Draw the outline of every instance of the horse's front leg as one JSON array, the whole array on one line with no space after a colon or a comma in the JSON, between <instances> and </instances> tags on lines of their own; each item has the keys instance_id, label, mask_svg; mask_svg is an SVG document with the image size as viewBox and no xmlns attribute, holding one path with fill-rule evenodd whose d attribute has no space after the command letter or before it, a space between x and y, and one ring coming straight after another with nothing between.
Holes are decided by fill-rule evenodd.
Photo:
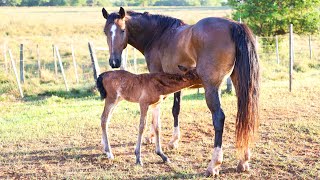
<instances>
[{"instance_id":1,"label":"horse's front leg","mask_svg":"<svg viewBox=\"0 0 320 180\"><path fill-rule=\"evenodd\" d=\"M170 162L170 161L167 156L163 153L161 146L160 138L161 134L161 129L160 112L160 104L158 104L153 107L152 120L152 124L155 134L156 153L157 154L161 157L164 162Z\"/></svg>"},{"instance_id":2,"label":"horse's front leg","mask_svg":"<svg viewBox=\"0 0 320 180\"><path fill-rule=\"evenodd\" d=\"M116 99L114 99L106 98L105 103L104 111L103 112L101 118L102 137L103 150L106 154L109 159L113 159L114 157L112 153L108 137L108 125L112 116L113 109L114 109L117 103Z\"/></svg>"},{"instance_id":3,"label":"horse's front leg","mask_svg":"<svg viewBox=\"0 0 320 180\"><path fill-rule=\"evenodd\" d=\"M141 158L141 149L142 137L144 130L147 118L147 113L149 105L150 104L140 103L140 120L139 129L138 138L135 150L136 160L136 164L140 165L142 166L143 164Z\"/></svg>"},{"instance_id":4,"label":"horse's front leg","mask_svg":"<svg viewBox=\"0 0 320 180\"><path fill-rule=\"evenodd\" d=\"M172 109L172 114L174 118L174 128L172 138L168 144L169 148L173 149L178 147L178 143L180 139L179 118L178 120L178 118L180 111L181 93L181 91L174 93L174 103Z\"/></svg>"},{"instance_id":5,"label":"horse's front leg","mask_svg":"<svg viewBox=\"0 0 320 180\"><path fill-rule=\"evenodd\" d=\"M212 119L214 127L215 132L214 145L214 149L211 162L210 162L206 172L206 176L216 175L220 174L219 173L220 166L223 160L222 142L222 138L224 126L225 116L223 110L221 109L220 98L220 92L217 87L213 86L208 86L206 87L205 88L205 96L207 104L212 114Z\"/></svg>"}]
</instances>

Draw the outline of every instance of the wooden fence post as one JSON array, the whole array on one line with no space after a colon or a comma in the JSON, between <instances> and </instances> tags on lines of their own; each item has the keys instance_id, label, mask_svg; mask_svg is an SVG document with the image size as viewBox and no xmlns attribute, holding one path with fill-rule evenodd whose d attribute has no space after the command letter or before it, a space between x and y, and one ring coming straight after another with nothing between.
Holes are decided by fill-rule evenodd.
<instances>
[{"instance_id":1,"label":"wooden fence post","mask_svg":"<svg viewBox=\"0 0 320 180\"><path fill-rule=\"evenodd\" d=\"M6 46L4 43L3 48L4 62L5 73L7 74L8 72L8 66L7 59L6 50Z\"/></svg>"},{"instance_id":2,"label":"wooden fence post","mask_svg":"<svg viewBox=\"0 0 320 180\"><path fill-rule=\"evenodd\" d=\"M289 35L289 90L291 93L292 89L292 80L293 64L294 60L293 62L294 55L293 57L294 52L292 51L294 51L293 46L293 26L294 25L290 24Z\"/></svg>"},{"instance_id":3,"label":"wooden fence post","mask_svg":"<svg viewBox=\"0 0 320 180\"><path fill-rule=\"evenodd\" d=\"M63 77L66 89L66 91L70 91L69 90L66 78L64 71L64 70L61 58L58 47L56 45L55 48L56 53L59 63L60 67Z\"/></svg>"},{"instance_id":4,"label":"wooden fence post","mask_svg":"<svg viewBox=\"0 0 320 180\"><path fill-rule=\"evenodd\" d=\"M55 45L52 45L53 49L53 55L54 63L55 75L56 79L58 74L57 65L57 58L55 49Z\"/></svg>"},{"instance_id":5,"label":"wooden fence post","mask_svg":"<svg viewBox=\"0 0 320 180\"><path fill-rule=\"evenodd\" d=\"M312 48L311 39L311 35L309 35L309 55L310 61L312 58Z\"/></svg>"},{"instance_id":6,"label":"wooden fence post","mask_svg":"<svg viewBox=\"0 0 320 180\"><path fill-rule=\"evenodd\" d=\"M277 34L275 38L276 42L276 52L277 64L280 64L279 53L278 39L278 38Z\"/></svg>"},{"instance_id":7,"label":"wooden fence post","mask_svg":"<svg viewBox=\"0 0 320 180\"><path fill-rule=\"evenodd\" d=\"M227 93L231 93L232 91L232 82L230 77L228 77L227 80L227 90L226 88Z\"/></svg>"},{"instance_id":8,"label":"wooden fence post","mask_svg":"<svg viewBox=\"0 0 320 180\"><path fill-rule=\"evenodd\" d=\"M23 51L23 44L20 44L20 78L22 85L24 82L24 66Z\"/></svg>"},{"instance_id":9,"label":"wooden fence post","mask_svg":"<svg viewBox=\"0 0 320 180\"><path fill-rule=\"evenodd\" d=\"M127 51L128 53L127 48L123 50L122 53L121 60L121 64L120 69L122 70L126 70L127 68Z\"/></svg>"},{"instance_id":10,"label":"wooden fence post","mask_svg":"<svg viewBox=\"0 0 320 180\"><path fill-rule=\"evenodd\" d=\"M89 50L92 63L94 78L95 82L100 74L100 70L97 60L95 50L92 43L90 42L88 42L88 46Z\"/></svg>"},{"instance_id":11,"label":"wooden fence post","mask_svg":"<svg viewBox=\"0 0 320 180\"><path fill-rule=\"evenodd\" d=\"M9 51L10 61L11 59L12 68L13 68L16 79L18 85L19 91L21 98L22 98L24 97L20 82L18 76L17 70L16 69L15 62L14 62L12 54L10 49L7 51Z\"/></svg>"},{"instance_id":12,"label":"wooden fence post","mask_svg":"<svg viewBox=\"0 0 320 180\"><path fill-rule=\"evenodd\" d=\"M37 43L37 59L38 71L38 75L41 80L41 66L40 57L39 46Z\"/></svg>"},{"instance_id":13,"label":"wooden fence post","mask_svg":"<svg viewBox=\"0 0 320 180\"><path fill-rule=\"evenodd\" d=\"M72 57L74 68L76 80L77 83L79 83L79 80L77 70L77 66L75 56L74 49L73 45L71 45L72 55Z\"/></svg>"},{"instance_id":14,"label":"wooden fence post","mask_svg":"<svg viewBox=\"0 0 320 180\"><path fill-rule=\"evenodd\" d=\"M133 48L133 53L134 63L134 67L135 73L139 73L137 71L137 61L136 54L136 50L137 49Z\"/></svg>"}]
</instances>

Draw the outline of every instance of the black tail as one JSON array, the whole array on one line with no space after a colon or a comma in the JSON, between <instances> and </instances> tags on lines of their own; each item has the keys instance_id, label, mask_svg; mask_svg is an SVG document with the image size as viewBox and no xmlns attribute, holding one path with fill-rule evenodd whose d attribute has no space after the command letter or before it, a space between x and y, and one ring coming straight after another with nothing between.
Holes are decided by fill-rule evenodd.
<instances>
[{"instance_id":1,"label":"black tail","mask_svg":"<svg viewBox=\"0 0 320 180\"><path fill-rule=\"evenodd\" d=\"M105 88L104 90L103 81L103 77L105 73L105 72L101 74L100 74L96 82L96 85L99 92L100 92L101 100L105 99L107 94Z\"/></svg>"},{"instance_id":2,"label":"black tail","mask_svg":"<svg viewBox=\"0 0 320 180\"><path fill-rule=\"evenodd\" d=\"M238 109L236 121L236 146L240 154L247 148L253 144L259 121L259 110L258 106L259 94L259 67L258 56L256 50L255 43L255 39L252 33L248 27L244 24L234 23L231 32L233 41L235 42L236 54L236 58L234 70L233 72L236 78L235 88L236 90L238 101Z\"/></svg>"}]
</instances>

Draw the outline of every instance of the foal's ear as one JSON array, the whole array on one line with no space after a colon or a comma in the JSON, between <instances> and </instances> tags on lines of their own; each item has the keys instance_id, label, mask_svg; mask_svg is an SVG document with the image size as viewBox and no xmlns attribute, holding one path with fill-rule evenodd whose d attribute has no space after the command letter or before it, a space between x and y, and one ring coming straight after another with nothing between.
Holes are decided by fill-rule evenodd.
<instances>
[{"instance_id":1,"label":"foal's ear","mask_svg":"<svg viewBox=\"0 0 320 180\"><path fill-rule=\"evenodd\" d=\"M107 11L106 12L105 8L102 8L102 13L104 18L107 19L108 15L109 15Z\"/></svg>"},{"instance_id":2,"label":"foal's ear","mask_svg":"<svg viewBox=\"0 0 320 180\"><path fill-rule=\"evenodd\" d=\"M123 19L125 16L125 11L123 7L120 7L119 14L121 19Z\"/></svg>"},{"instance_id":3,"label":"foal's ear","mask_svg":"<svg viewBox=\"0 0 320 180\"><path fill-rule=\"evenodd\" d=\"M187 72L189 70L187 68L181 65L178 65L178 68L183 72Z\"/></svg>"}]
</instances>

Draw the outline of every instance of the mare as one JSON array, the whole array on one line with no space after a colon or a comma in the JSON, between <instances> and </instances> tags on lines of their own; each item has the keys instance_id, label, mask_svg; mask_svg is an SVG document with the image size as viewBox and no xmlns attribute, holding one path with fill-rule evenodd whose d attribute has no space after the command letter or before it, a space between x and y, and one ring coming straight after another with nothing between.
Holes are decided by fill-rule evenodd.
<instances>
[{"instance_id":1,"label":"mare","mask_svg":"<svg viewBox=\"0 0 320 180\"><path fill-rule=\"evenodd\" d=\"M114 157L111 150L107 133L108 129L108 124L111 118L114 109L119 101L123 100L139 103L140 107L140 121L138 138L135 151L136 159L136 164L142 165L141 154L141 145L142 137L147 118L147 112L149 107L159 109L157 107L166 95L176 92L184 88L189 87L195 84L201 84L201 80L197 74L195 68L192 70L188 70L184 67L180 66L180 69L186 74L182 75L178 74L158 73L142 74L136 75L123 70L111 71L102 73L98 78L96 83L102 99L105 99L105 103L104 110L101 117L102 138L102 142L104 146L104 150L108 157L108 158L113 159ZM160 119L159 112L153 113L152 120L152 127L155 133L156 154L160 156L164 162L170 162L167 156L162 151L160 140Z\"/></svg>"},{"instance_id":2,"label":"mare","mask_svg":"<svg viewBox=\"0 0 320 180\"><path fill-rule=\"evenodd\" d=\"M212 121L215 133L213 155L206 171L206 176L215 175L219 174L219 170L223 159L222 140L225 118L224 112L221 107L220 87L225 78L230 75L235 88L237 98L236 137L236 145L239 162L236 170L241 172L249 169L250 149L253 145L258 126L259 118L259 110L258 106L259 92L259 64L255 44L255 40L251 31L246 25L227 19L214 17L210 17L202 19L193 25L189 25L178 19L171 17L160 15L153 15L147 12L143 13L131 11L125 11L121 6L119 12L108 13L103 7L102 13L106 21L104 32L106 36L110 54L109 63L112 68L118 68L121 64L121 55L124 48L129 44L139 50L145 57L149 72L164 72L174 74L179 73L178 64L188 68L195 67L204 87L206 103L212 114ZM174 135L179 137L178 116L180 108L180 93L175 94L173 111L175 131ZM174 142L179 138L173 138ZM156 107L154 113L158 111Z\"/></svg>"}]
</instances>

